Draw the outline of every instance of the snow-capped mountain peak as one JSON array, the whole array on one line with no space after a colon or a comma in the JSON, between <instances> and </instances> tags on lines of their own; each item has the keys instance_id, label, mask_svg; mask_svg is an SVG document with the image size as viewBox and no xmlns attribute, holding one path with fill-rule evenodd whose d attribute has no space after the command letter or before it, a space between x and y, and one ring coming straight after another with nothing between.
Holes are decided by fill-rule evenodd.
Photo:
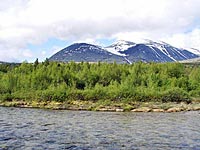
<instances>
[{"instance_id":1,"label":"snow-capped mountain peak","mask_svg":"<svg viewBox=\"0 0 200 150\"><path fill-rule=\"evenodd\" d=\"M157 46L159 47L160 46L171 46L171 45L165 42L161 41L154 41L147 39L145 39L143 43L144 44L154 46L158 47Z\"/></svg>"},{"instance_id":2,"label":"snow-capped mountain peak","mask_svg":"<svg viewBox=\"0 0 200 150\"><path fill-rule=\"evenodd\" d=\"M105 47L105 51L106 49L107 51L120 56L126 56L126 55L119 52L122 52L133 46L137 45L136 44L132 42L123 40L118 40L120 41L117 41L111 45L107 47Z\"/></svg>"},{"instance_id":3,"label":"snow-capped mountain peak","mask_svg":"<svg viewBox=\"0 0 200 150\"><path fill-rule=\"evenodd\" d=\"M118 41L107 47L106 46L106 50L108 48L113 48L117 51L123 51L128 49L128 48L137 45L133 42L122 40L120 40Z\"/></svg>"},{"instance_id":4,"label":"snow-capped mountain peak","mask_svg":"<svg viewBox=\"0 0 200 150\"><path fill-rule=\"evenodd\" d=\"M123 40L119 40L115 42L111 45L119 45L117 46L124 45L134 45L136 43L129 41Z\"/></svg>"}]
</instances>

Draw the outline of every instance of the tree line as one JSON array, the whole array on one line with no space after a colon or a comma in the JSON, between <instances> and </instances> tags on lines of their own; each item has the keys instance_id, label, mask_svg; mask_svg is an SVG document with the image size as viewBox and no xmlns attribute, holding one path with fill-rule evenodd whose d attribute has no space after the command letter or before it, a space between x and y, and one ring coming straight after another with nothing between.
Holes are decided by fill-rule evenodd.
<instances>
[{"instance_id":1,"label":"tree line","mask_svg":"<svg viewBox=\"0 0 200 150\"><path fill-rule=\"evenodd\" d=\"M32 100L45 101L56 101L63 102L71 100L75 100L96 101L100 100L123 101L130 102L137 101L146 102L150 101L169 102L191 102L191 97L200 98L200 66L188 66L178 63L144 63L140 62L130 65L126 64L106 63L93 63L93 64L86 62L79 63L71 62L67 63L51 62L47 60L43 63L39 63L38 60L34 63L23 63L19 65L12 65L0 64L0 100L4 101L21 100L28 101Z\"/></svg>"}]
</instances>

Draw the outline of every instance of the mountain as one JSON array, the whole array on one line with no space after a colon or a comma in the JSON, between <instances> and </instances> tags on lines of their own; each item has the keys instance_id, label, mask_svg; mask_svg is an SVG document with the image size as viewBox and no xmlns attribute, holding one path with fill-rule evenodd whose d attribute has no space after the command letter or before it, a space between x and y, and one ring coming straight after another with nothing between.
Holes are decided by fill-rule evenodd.
<instances>
[{"instance_id":1,"label":"mountain","mask_svg":"<svg viewBox=\"0 0 200 150\"><path fill-rule=\"evenodd\" d=\"M13 64L15 63L8 62L0 61L0 64Z\"/></svg>"},{"instance_id":2,"label":"mountain","mask_svg":"<svg viewBox=\"0 0 200 150\"><path fill-rule=\"evenodd\" d=\"M112 53L108 51L107 51L99 46L94 45L85 43L75 43L63 49L57 53L52 56L49 60L52 61L56 61L67 62L71 61L80 62L84 61L87 62L106 62L110 63L115 61L118 63L123 63L127 61L122 57L118 55Z\"/></svg>"},{"instance_id":3,"label":"mountain","mask_svg":"<svg viewBox=\"0 0 200 150\"><path fill-rule=\"evenodd\" d=\"M164 42L155 42L150 40L146 40L142 43L135 43L133 42L120 40L116 42L109 46L105 47L104 48L99 46L85 43L76 43L69 46L63 49L57 53L50 57L50 61L62 61L66 62L71 61L80 62L84 61L91 62L114 62L114 61L118 63L130 63L139 61L148 62L169 62L185 60L189 59L196 58L199 56L185 49L180 49L172 46Z\"/></svg>"}]
</instances>

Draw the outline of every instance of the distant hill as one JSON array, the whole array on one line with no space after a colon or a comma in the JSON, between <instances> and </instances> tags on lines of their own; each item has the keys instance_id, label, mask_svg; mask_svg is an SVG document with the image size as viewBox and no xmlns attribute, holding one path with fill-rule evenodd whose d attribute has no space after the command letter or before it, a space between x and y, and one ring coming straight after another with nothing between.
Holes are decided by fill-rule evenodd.
<instances>
[{"instance_id":1,"label":"distant hill","mask_svg":"<svg viewBox=\"0 0 200 150\"><path fill-rule=\"evenodd\" d=\"M200 64L200 57L192 59L191 59L180 61L180 63L191 64Z\"/></svg>"},{"instance_id":2,"label":"distant hill","mask_svg":"<svg viewBox=\"0 0 200 150\"><path fill-rule=\"evenodd\" d=\"M0 61L0 64L7 64L7 62Z\"/></svg>"},{"instance_id":3,"label":"distant hill","mask_svg":"<svg viewBox=\"0 0 200 150\"><path fill-rule=\"evenodd\" d=\"M131 63L139 61L148 62L168 62L179 61L196 58L200 55L197 54L198 50L195 49L196 54L193 53L189 50L177 48L170 45L164 42L156 42L149 40L145 40L145 42L141 43L136 43L128 41L124 41L122 40L116 42L109 46L105 47L101 47L101 46L84 43L76 43L69 46L63 49L49 58L50 61L56 61L67 62L71 61L80 62L84 61L85 62L105 62L112 63L110 62L125 63Z\"/></svg>"},{"instance_id":4,"label":"distant hill","mask_svg":"<svg viewBox=\"0 0 200 150\"><path fill-rule=\"evenodd\" d=\"M22 63L18 63L10 62L0 61L0 64L11 65L20 65Z\"/></svg>"}]
</instances>

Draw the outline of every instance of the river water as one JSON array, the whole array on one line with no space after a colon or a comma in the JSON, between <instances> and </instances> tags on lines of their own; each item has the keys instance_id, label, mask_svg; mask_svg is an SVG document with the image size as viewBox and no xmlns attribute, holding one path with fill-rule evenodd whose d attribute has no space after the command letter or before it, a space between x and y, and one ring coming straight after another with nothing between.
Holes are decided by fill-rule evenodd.
<instances>
[{"instance_id":1,"label":"river water","mask_svg":"<svg viewBox=\"0 0 200 150\"><path fill-rule=\"evenodd\" d=\"M169 150L173 149L190 150L200 150L200 112L161 113L136 113L128 112L130 113L122 112L99 112L56 110L29 109L23 108L12 108L0 107L0 150L57 150L63 149L76 150L119 150L123 149L130 150L153 150L162 149Z\"/></svg>"}]
</instances>

